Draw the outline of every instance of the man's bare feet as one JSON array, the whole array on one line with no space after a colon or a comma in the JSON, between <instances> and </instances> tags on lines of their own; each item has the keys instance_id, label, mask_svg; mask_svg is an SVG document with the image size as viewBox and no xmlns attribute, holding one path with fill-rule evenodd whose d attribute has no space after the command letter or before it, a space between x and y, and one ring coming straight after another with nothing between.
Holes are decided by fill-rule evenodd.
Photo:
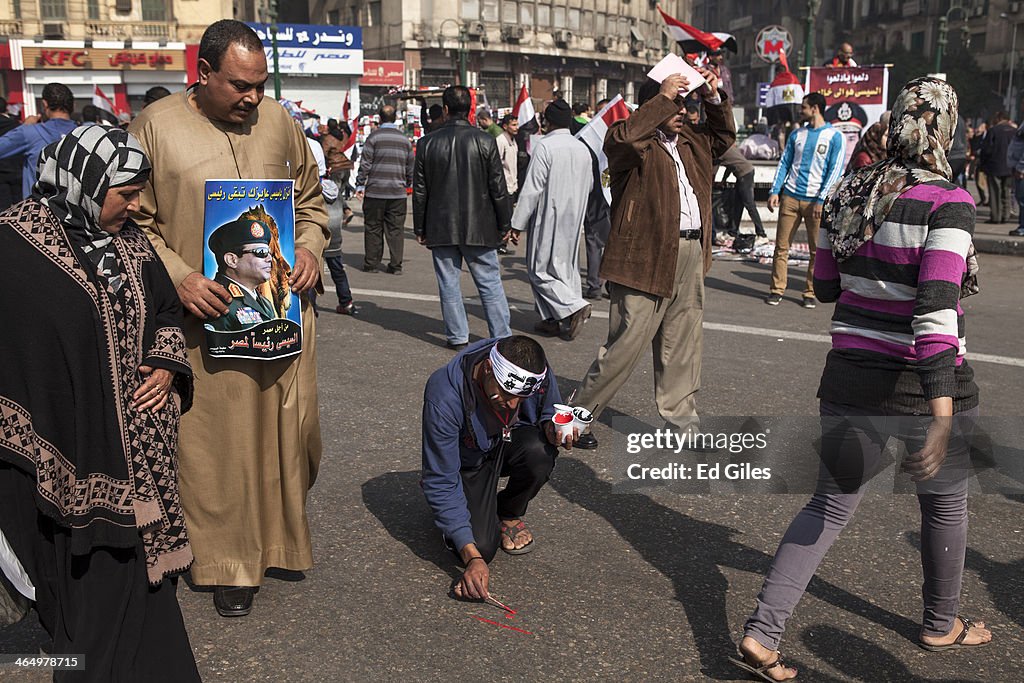
<instances>
[{"instance_id":1,"label":"man's bare feet","mask_svg":"<svg viewBox=\"0 0 1024 683\"><path fill-rule=\"evenodd\" d=\"M531 533L519 519L501 520L502 529L501 542L505 551L515 551L520 550L534 541Z\"/></svg>"},{"instance_id":2,"label":"man's bare feet","mask_svg":"<svg viewBox=\"0 0 1024 683\"><path fill-rule=\"evenodd\" d=\"M992 632L985 627L985 622L965 620L959 616L954 622L952 630L944 636L932 636L920 635L920 643L931 648L946 648L952 646L979 646L989 643L992 639ZM967 632L957 643L966 628Z\"/></svg>"},{"instance_id":3,"label":"man's bare feet","mask_svg":"<svg viewBox=\"0 0 1024 683\"><path fill-rule=\"evenodd\" d=\"M756 668L760 668L780 660L780 654L765 647L753 638L745 636L740 643L739 650L746 664ZM795 679L797 675L797 669L780 664L764 670L764 675L774 681L785 681Z\"/></svg>"}]
</instances>

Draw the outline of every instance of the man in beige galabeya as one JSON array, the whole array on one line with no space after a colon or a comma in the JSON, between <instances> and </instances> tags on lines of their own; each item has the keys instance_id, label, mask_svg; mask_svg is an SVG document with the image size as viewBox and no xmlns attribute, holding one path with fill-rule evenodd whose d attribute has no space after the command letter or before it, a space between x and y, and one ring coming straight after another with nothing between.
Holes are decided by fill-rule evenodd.
<instances>
[{"instance_id":1,"label":"man in beige galabeya","mask_svg":"<svg viewBox=\"0 0 1024 683\"><path fill-rule=\"evenodd\" d=\"M263 93L269 71L260 38L243 23L224 19L209 26L200 41L197 84L148 106L130 127L152 160L153 172L144 191L139 219L165 264L186 311L185 328L189 359L197 376L194 408L182 418L180 453L181 495L195 558L191 571L194 584L214 586L214 603L221 616L246 616L265 574L298 581L312 565L312 548L305 508L307 492L315 479L322 451L317 397L314 317L304 296L302 354L272 361L211 357L205 352L203 322L226 313L232 297L223 286L203 276L204 183L209 179L294 179L295 263L289 280L293 291L302 294L317 285L328 232L316 163L301 132L281 106Z\"/></svg>"}]
</instances>

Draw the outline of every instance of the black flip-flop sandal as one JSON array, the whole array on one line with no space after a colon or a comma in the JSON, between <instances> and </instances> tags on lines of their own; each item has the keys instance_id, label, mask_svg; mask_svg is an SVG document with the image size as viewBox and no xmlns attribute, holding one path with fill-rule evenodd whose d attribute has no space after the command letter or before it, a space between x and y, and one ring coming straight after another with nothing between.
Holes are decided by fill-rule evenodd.
<instances>
[{"instance_id":1,"label":"black flip-flop sandal","mask_svg":"<svg viewBox=\"0 0 1024 683\"><path fill-rule=\"evenodd\" d=\"M777 653L776 659L770 663L759 667L748 664L742 652L737 651L738 658L729 657L729 661L746 672L756 677L761 680L768 681L772 683L779 683L778 681L767 674L769 670L780 666L784 668L788 668L783 659L781 653ZM797 681L796 677L786 680L791 681Z\"/></svg>"},{"instance_id":2,"label":"black flip-flop sandal","mask_svg":"<svg viewBox=\"0 0 1024 683\"><path fill-rule=\"evenodd\" d=\"M526 525L520 520L515 526L508 526L501 522L501 534L509 539L514 546L516 536L526 529ZM511 555L521 555L526 554L532 551L534 543L533 538L529 543L519 548L512 547L512 549L506 548L503 543L501 547L504 552Z\"/></svg>"},{"instance_id":3,"label":"black flip-flop sandal","mask_svg":"<svg viewBox=\"0 0 1024 683\"><path fill-rule=\"evenodd\" d=\"M991 641L973 644L966 644L963 642L966 638L971 628L974 624L973 620L959 615L956 618L960 620L964 627L962 631L952 643L944 645L931 645L919 640L918 645L923 649L930 652L939 652L964 648L973 648L982 647L989 644Z\"/></svg>"}]
</instances>

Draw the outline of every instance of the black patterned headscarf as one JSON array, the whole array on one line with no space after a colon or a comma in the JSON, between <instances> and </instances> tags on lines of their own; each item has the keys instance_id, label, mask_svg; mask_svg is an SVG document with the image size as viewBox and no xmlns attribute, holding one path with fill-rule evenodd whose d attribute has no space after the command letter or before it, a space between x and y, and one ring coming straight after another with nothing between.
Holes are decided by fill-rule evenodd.
<instances>
[{"instance_id":1,"label":"black patterned headscarf","mask_svg":"<svg viewBox=\"0 0 1024 683\"><path fill-rule=\"evenodd\" d=\"M124 130L96 125L87 125L75 129L41 151L38 169L38 179L33 188L32 197L47 207L62 225L72 241L81 247L95 267L98 274L105 278L116 292L120 286L120 274L112 244L114 235L103 230L99 222L103 203L110 188L145 182L151 170L150 163L137 139Z\"/></svg>"}]
</instances>

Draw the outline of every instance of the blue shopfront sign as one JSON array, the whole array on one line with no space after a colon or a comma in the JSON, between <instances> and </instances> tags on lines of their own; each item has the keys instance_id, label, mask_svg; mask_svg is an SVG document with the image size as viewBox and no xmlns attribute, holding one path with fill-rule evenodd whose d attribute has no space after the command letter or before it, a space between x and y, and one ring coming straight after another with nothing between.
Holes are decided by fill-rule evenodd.
<instances>
[{"instance_id":1,"label":"blue shopfront sign","mask_svg":"<svg viewBox=\"0 0 1024 683\"><path fill-rule=\"evenodd\" d=\"M363 75L362 31L360 27L317 25L277 24L278 59L280 72L286 74L326 74ZM268 63L272 63L271 28L269 24L248 23L259 35L267 53Z\"/></svg>"}]
</instances>

